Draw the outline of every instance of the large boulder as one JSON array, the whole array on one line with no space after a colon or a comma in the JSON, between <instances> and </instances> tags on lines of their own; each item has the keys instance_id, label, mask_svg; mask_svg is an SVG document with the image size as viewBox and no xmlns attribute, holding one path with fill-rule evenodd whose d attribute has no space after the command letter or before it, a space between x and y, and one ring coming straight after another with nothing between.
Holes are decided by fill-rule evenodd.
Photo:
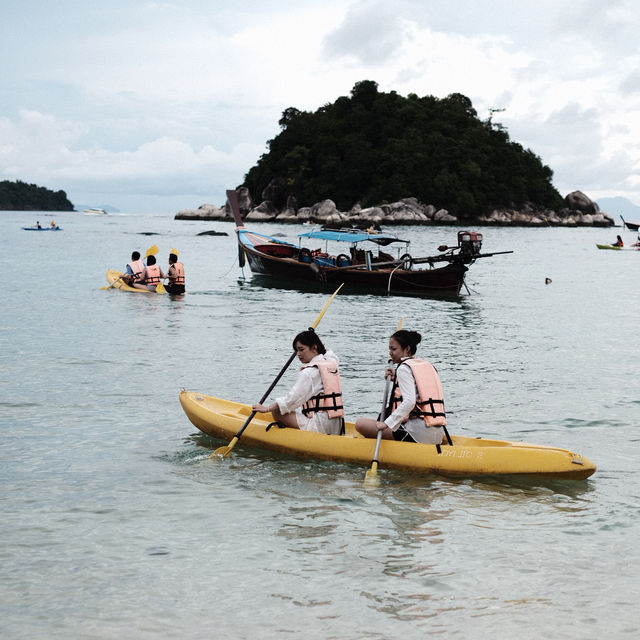
<instances>
[{"instance_id":1,"label":"large boulder","mask_svg":"<svg viewBox=\"0 0 640 640\"><path fill-rule=\"evenodd\" d=\"M595 214L599 213L599 206L581 191L575 191L568 194L565 198L565 202L568 208L575 211L579 211L584 214Z\"/></svg>"}]
</instances>

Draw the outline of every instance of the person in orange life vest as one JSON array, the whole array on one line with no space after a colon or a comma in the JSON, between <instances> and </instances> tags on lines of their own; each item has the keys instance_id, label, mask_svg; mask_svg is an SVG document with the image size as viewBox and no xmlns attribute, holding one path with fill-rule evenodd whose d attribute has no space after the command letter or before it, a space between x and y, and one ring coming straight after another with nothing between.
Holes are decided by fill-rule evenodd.
<instances>
[{"instance_id":1,"label":"person in orange life vest","mask_svg":"<svg viewBox=\"0 0 640 640\"><path fill-rule=\"evenodd\" d=\"M617 235L617 239L615 243L611 246L616 246L623 247L624 245L624 243L620 235Z\"/></svg>"},{"instance_id":2,"label":"person in orange life vest","mask_svg":"<svg viewBox=\"0 0 640 640\"><path fill-rule=\"evenodd\" d=\"M344 421L337 356L331 350L326 350L321 340L313 330L307 330L298 334L293 341L293 347L302 365L295 383L286 395L278 398L270 404L253 403L252 410L261 413L271 412L276 422L282 426L327 434L339 435L343 433Z\"/></svg>"},{"instance_id":3,"label":"person in orange life vest","mask_svg":"<svg viewBox=\"0 0 640 640\"><path fill-rule=\"evenodd\" d=\"M146 289L151 291L155 291L158 284L166 277L164 273L157 263L154 255L147 256L146 273L143 283L135 282L133 286L140 289Z\"/></svg>"},{"instance_id":4,"label":"person in orange life vest","mask_svg":"<svg viewBox=\"0 0 640 640\"><path fill-rule=\"evenodd\" d=\"M131 261L126 265L125 274L122 276L122 280L129 286L134 286L134 283L143 281L146 275L146 269L138 251L133 251L131 255Z\"/></svg>"},{"instance_id":5,"label":"person in orange life vest","mask_svg":"<svg viewBox=\"0 0 640 640\"><path fill-rule=\"evenodd\" d=\"M381 429L383 439L434 444L440 444L443 438L446 421L442 389L439 377L434 367L425 360L414 358L421 336L418 332L406 330L398 330L389 338L389 354L392 364L385 372L385 377L391 374L393 381L391 397L387 412L391 411L384 421L367 418L361 418L356 421L355 427L358 432L368 438L375 438Z\"/></svg>"},{"instance_id":6,"label":"person in orange life vest","mask_svg":"<svg viewBox=\"0 0 640 640\"><path fill-rule=\"evenodd\" d=\"M169 255L169 268L167 273L168 283L165 288L169 294L180 294L185 293L185 276L184 267L182 263L178 261L178 251L175 249L171 249L171 253Z\"/></svg>"}]
</instances>

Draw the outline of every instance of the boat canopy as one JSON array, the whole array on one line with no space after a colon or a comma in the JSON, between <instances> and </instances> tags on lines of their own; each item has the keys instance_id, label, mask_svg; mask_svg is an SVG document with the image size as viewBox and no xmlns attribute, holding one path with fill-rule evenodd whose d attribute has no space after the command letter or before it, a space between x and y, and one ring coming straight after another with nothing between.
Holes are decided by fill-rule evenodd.
<instances>
[{"instance_id":1,"label":"boat canopy","mask_svg":"<svg viewBox=\"0 0 640 640\"><path fill-rule=\"evenodd\" d=\"M298 235L299 238L304 238L317 239L329 241L347 242L353 244L366 241L370 241L382 246L388 245L394 242L401 242L407 244L411 241L404 240L392 235L377 233L368 233L365 231L344 229L340 230L332 230L325 229L303 233Z\"/></svg>"}]
</instances>

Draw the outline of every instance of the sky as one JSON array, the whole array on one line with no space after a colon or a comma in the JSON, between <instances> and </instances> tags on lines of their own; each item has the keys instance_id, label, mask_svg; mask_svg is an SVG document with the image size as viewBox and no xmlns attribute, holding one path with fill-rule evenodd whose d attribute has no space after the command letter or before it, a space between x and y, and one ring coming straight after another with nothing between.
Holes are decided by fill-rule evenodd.
<instances>
[{"instance_id":1,"label":"sky","mask_svg":"<svg viewBox=\"0 0 640 640\"><path fill-rule=\"evenodd\" d=\"M640 10L634 0L281 0L183 0L150 2L139 0L1 0L0 11L0 180L18 180L65 192L76 207L108 205L130 213L170 213L225 202L225 189L237 187L280 130L278 120L288 106L310 112L349 94L357 81L377 81L379 91L443 98L454 92L469 97L481 120L491 117L506 128L512 140L531 150L554 171L553 184L563 196L578 189L592 198L625 197L640 206Z\"/></svg>"}]
</instances>

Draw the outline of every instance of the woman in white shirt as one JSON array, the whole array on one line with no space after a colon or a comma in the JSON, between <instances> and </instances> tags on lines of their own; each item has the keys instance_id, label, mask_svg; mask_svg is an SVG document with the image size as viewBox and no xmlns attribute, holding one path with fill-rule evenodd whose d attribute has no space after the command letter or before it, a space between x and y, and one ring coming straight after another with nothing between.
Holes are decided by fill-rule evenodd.
<instances>
[{"instance_id":1,"label":"woman in white shirt","mask_svg":"<svg viewBox=\"0 0 640 640\"><path fill-rule=\"evenodd\" d=\"M394 383L387 411L391 408L391 413L383 421L366 418L357 419L355 426L358 432L366 437L373 438L377 437L378 431L382 431L381 438L390 440L438 444L442 442L446 421L441 383L435 368L425 360L414 358L417 346L421 341L421 335L416 331L398 330L389 338L389 355L393 366L386 369L385 376L391 375Z\"/></svg>"},{"instance_id":2,"label":"woman in white shirt","mask_svg":"<svg viewBox=\"0 0 640 640\"><path fill-rule=\"evenodd\" d=\"M254 411L262 413L271 412L276 422L282 426L328 434L343 434L344 422L337 357L331 350L327 351L315 331L309 330L298 333L293 342L293 347L302 365L295 383L286 395L278 398L271 405L256 403L251 407Z\"/></svg>"}]
</instances>

